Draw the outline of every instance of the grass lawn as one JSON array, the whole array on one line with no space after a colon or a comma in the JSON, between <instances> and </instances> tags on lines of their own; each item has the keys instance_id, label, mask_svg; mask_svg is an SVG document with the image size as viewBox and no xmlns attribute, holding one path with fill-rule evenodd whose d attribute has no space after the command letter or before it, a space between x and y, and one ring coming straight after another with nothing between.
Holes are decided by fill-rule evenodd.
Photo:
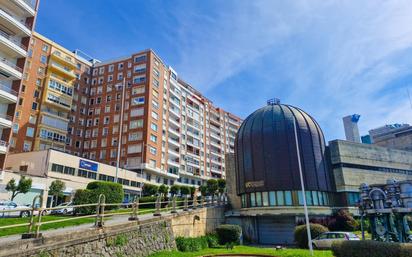
<instances>
[{"instance_id":1,"label":"grass lawn","mask_svg":"<svg viewBox=\"0 0 412 257\"><path fill-rule=\"evenodd\" d=\"M81 219L59 222L57 223L45 224L40 227L40 231L65 227L70 226L74 226L87 223L92 223L96 220L93 218L79 218ZM26 233L28 230L28 226L23 226L21 227L17 227L4 229L0 229L0 237L3 236ZM0 226L1 226L26 223L30 222L30 218L0 218ZM42 217L42 221L49 221L62 219L66 218L70 218L72 216L61 216L50 215ZM36 215L35 219L36 221L38 217Z\"/></svg>"},{"instance_id":2,"label":"grass lawn","mask_svg":"<svg viewBox=\"0 0 412 257\"><path fill-rule=\"evenodd\" d=\"M276 250L272 248L265 248L246 246L235 246L234 250L228 250L225 248L210 248L206 249L196 252L190 252L168 251L164 251L153 254L148 257L195 257L208 255L221 254L258 254L274 256L283 257L310 257L309 250L297 249L290 249ZM331 251L318 251L314 251L314 257L333 257Z\"/></svg>"}]
</instances>

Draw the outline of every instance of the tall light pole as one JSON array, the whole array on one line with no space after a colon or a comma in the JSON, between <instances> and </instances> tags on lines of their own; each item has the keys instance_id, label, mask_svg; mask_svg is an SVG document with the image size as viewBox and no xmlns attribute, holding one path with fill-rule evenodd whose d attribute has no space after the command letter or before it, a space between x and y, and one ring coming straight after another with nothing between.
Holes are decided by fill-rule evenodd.
<instances>
[{"instance_id":1,"label":"tall light pole","mask_svg":"<svg viewBox=\"0 0 412 257\"><path fill-rule=\"evenodd\" d=\"M296 147L298 162L300 177L301 187L303 200L305 217L307 233L308 240L308 244L310 251L311 256L313 256L313 249L311 235L309 220L308 213L306 198L304 184L302 168L301 163L300 154L299 143L298 139L296 121L296 117L293 118L294 131Z\"/></svg>"},{"instance_id":2,"label":"tall light pole","mask_svg":"<svg viewBox=\"0 0 412 257\"><path fill-rule=\"evenodd\" d=\"M120 108L120 119L119 138L117 153L116 169L115 182L116 184L118 180L118 174L120 158L121 150L122 139L123 127L123 115L124 109L125 93L126 87L125 78L123 78L122 87L121 110Z\"/></svg>"}]
</instances>

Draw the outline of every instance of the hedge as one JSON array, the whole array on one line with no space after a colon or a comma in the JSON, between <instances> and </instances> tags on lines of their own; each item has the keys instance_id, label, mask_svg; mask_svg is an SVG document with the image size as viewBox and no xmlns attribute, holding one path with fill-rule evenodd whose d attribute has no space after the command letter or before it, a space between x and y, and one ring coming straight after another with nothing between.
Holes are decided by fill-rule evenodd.
<instances>
[{"instance_id":1,"label":"hedge","mask_svg":"<svg viewBox=\"0 0 412 257\"><path fill-rule=\"evenodd\" d=\"M240 244L240 238L242 231L241 227L239 225L235 225L223 224L225 225L221 225L216 228L216 232L218 236L219 240L219 244L224 245L228 243Z\"/></svg>"},{"instance_id":2,"label":"hedge","mask_svg":"<svg viewBox=\"0 0 412 257\"><path fill-rule=\"evenodd\" d=\"M199 251L203 249L216 247L218 246L217 242L217 238L216 235L210 234L212 235L208 235L194 238L190 238L178 237L175 239L176 243L176 246L179 251L186 252L192 252Z\"/></svg>"},{"instance_id":3,"label":"hedge","mask_svg":"<svg viewBox=\"0 0 412 257\"><path fill-rule=\"evenodd\" d=\"M97 203L100 195L101 194L105 195L106 199L105 198L105 203L119 203L119 204L123 202L124 194L123 188L120 184L112 182L100 181L95 181L89 183L86 188L87 189L82 189L76 190L73 200L74 205L89 204ZM76 208L74 212L79 213L90 214L96 212L96 206L86 207ZM108 210L118 208L118 206L106 206L105 209Z\"/></svg>"},{"instance_id":4,"label":"hedge","mask_svg":"<svg viewBox=\"0 0 412 257\"><path fill-rule=\"evenodd\" d=\"M335 257L392 257L412 257L412 245L408 243L399 243L381 242L369 240L362 241L337 241L332 244L332 251Z\"/></svg>"},{"instance_id":5,"label":"hedge","mask_svg":"<svg viewBox=\"0 0 412 257\"><path fill-rule=\"evenodd\" d=\"M295 227L294 236L295 241L299 248L308 248L308 240L307 233L306 224L302 225L300 225ZM312 239L316 238L316 237L325 232L326 232L330 231L326 227L319 224L316 224L310 223L310 227L311 235Z\"/></svg>"}]
</instances>

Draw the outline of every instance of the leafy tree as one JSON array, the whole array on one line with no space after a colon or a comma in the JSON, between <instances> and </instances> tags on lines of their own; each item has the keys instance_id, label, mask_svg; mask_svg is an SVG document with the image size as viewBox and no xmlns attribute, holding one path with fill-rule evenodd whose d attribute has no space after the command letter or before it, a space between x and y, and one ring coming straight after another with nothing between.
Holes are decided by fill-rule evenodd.
<instances>
[{"instance_id":1,"label":"leafy tree","mask_svg":"<svg viewBox=\"0 0 412 257\"><path fill-rule=\"evenodd\" d=\"M217 191L219 187L218 186L218 181L214 179L211 179L207 181L207 190L208 194L212 195L216 194Z\"/></svg>"},{"instance_id":2,"label":"leafy tree","mask_svg":"<svg viewBox=\"0 0 412 257\"><path fill-rule=\"evenodd\" d=\"M159 187L158 191L160 194L163 199L167 194L169 190L169 187L163 184Z\"/></svg>"},{"instance_id":3,"label":"leafy tree","mask_svg":"<svg viewBox=\"0 0 412 257\"><path fill-rule=\"evenodd\" d=\"M59 197L63 197L64 196L63 192L66 188L65 184L63 181L59 180L55 180L50 184L49 188L49 192L48 193L53 196L54 196L55 199L54 200L56 206Z\"/></svg>"},{"instance_id":4,"label":"leafy tree","mask_svg":"<svg viewBox=\"0 0 412 257\"><path fill-rule=\"evenodd\" d=\"M328 226L331 231L352 231L356 230L359 225L359 224L353 217L346 209L341 209L334 214L330 223Z\"/></svg>"},{"instance_id":5,"label":"leafy tree","mask_svg":"<svg viewBox=\"0 0 412 257\"><path fill-rule=\"evenodd\" d=\"M187 186L181 186L180 188L180 192L182 195L186 195L190 194L190 188Z\"/></svg>"},{"instance_id":6,"label":"leafy tree","mask_svg":"<svg viewBox=\"0 0 412 257\"><path fill-rule=\"evenodd\" d=\"M143 187L143 194L147 196L157 195L155 194L157 194L159 190L159 186L145 183Z\"/></svg>"},{"instance_id":7,"label":"leafy tree","mask_svg":"<svg viewBox=\"0 0 412 257\"><path fill-rule=\"evenodd\" d=\"M190 192L190 196L193 197L194 197L196 190L197 189L193 186L191 186L190 188L189 186Z\"/></svg>"},{"instance_id":8,"label":"leafy tree","mask_svg":"<svg viewBox=\"0 0 412 257\"><path fill-rule=\"evenodd\" d=\"M199 191L200 191L202 196L206 196L206 195L208 191L208 189L206 185L202 185L199 187Z\"/></svg>"},{"instance_id":9,"label":"leafy tree","mask_svg":"<svg viewBox=\"0 0 412 257\"><path fill-rule=\"evenodd\" d=\"M222 194L225 192L226 186L226 180L224 179L219 179L217 180L218 186L218 191L221 195Z\"/></svg>"},{"instance_id":10,"label":"leafy tree","mask_svg":"<svg viewBox=\"0 0 412 257\"><path fill-rule=\"evenodd\" d=\"M6 188L7 191L11 192L11 201L13 201L16 196L21 193L25 194L26 193L31 189L32 183L32 179L30 178L25 178L25 176L21 176L21 177L18 184L16 186L16 182L14 178L13 178L7 183Z\"/></svg>"},{"instance_id":11,"label":"leafy tree","mask_svg":"<svg viewBox=\"0 0 412 257\"><path fill-rule=\"evenodd\" d=\"M180 186L178 185L172 185L170 189L170 192L172 196L174 196L178 194L180 189Z\"/></svg>"}]
</instances>

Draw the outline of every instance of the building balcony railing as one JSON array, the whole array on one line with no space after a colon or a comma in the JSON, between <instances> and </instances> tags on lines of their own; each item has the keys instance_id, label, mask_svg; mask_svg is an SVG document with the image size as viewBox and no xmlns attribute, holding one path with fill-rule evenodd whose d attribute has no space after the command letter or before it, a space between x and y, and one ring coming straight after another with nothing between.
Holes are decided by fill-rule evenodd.
<instances>
[{"instance_id":1,"label":"building balcony railing","mask_svg":"<svg viewBox=\"0 0 412 257\"><path fill-rule=\"evenodd\" d=\"M3 119L10 121L14 120L13 119L13 117L9 115L5 114L0 114L0 118Z\"/></svg>"},{"instance_id":2,"label":"building balcony railing","mask_svg":"<svg viewBox=\"0 0 412 257\"><path fill-rule=\"evenodd\" d=\"M64 63L65 64L69 65L70 67L75 68L76 66L76 64L71 58L67 57L63 57L59 51L54 51L52 54L53 57L56 57L56 59Z\"/></svg>"},{"instance_id":3,"label":"building balcony railing","mask_svg":"<svg viewBox=\"0 0 412 257\"><path fill-rule=\"evenodd\" d=\"M5 57L0 56L0 62L1 62L14 69L21 73L23 72L22 68L19 67L15 64L11 62Z\"/></svg>"},{"instance_id":4,"label":"building balcony railing","mask_svg":"<svg viewBox=\"0 0 412 257\"><path fill-rule=\"evenodd\" d=\"M4 91L13 95L17 97L18 95L18 93L16 91L5 85L3 85L0 81L0 90L3 91Z\"/></svg>"},{"instance_id":5,"label":"building balcony railing","mask_svg":"<svg viewBox=\"0 0 412 257\"><path fill-rule=\"evenodd\" d=\"M17 39L13 37L5 32L1 30L0 31L0 36L6 39L25 51L27 51L27 47L25 45L21 44L21 42Z\"/></svg>"},{"instance_id":6,"label":"building balcony railing","mask_svg":"<svg viewBox=\"0 0 412 257\"><path fill-rule=\"evenodd\" d=\"M9 143L5 141L1 140L0 141L0 154L6 154L8 149Z\"/></svg>"},{"instance_id":7,"label":"building balcony railing","mask_svg":"<svg viewBox=\"0 0 412 257\"><path fill-rule=\"evenodd\" d=\"M36 0L21 0L24 2L32 8L34 9L36 4Z\"/></svg>"},{"instance_id":8,"label":"building balcony railing","mask_svg":"<svg viewBox=\"0 0 412 257\"><path fill-rule=\"evenodd\" d=\"M31 28L27 25L23 19L19 20L19 18L12 14L10 12L5 9L0 7L0 16L4 16L7 20L11 21L15 24L20 27L24 30L26 34L30 34L31 32Z\"/></svg>"}]
</instances>

